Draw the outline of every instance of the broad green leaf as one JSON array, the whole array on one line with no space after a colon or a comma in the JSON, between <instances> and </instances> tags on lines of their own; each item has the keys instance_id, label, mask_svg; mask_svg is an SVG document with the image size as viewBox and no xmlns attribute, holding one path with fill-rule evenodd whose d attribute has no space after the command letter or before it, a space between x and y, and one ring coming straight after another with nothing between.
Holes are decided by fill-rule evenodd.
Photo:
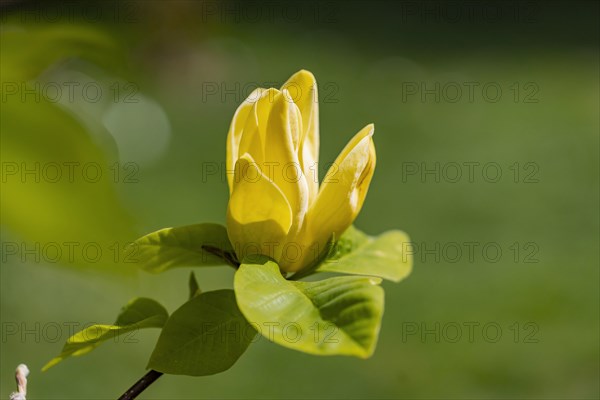
<instances>
[{"instance_id":1,"label":"broad green leaf","mask_svg":"<svg viewBox=\"0 0 600 400\"><path fill-rule=\"evenodd\" d=\"M285 347L316 355L348 355L366 358L372 354L375 348L383 312L384 296L382 288L378 286L382 279L365 277L336 277L314 282L298 282L286 280L281 274L278 265L265 257L260 256L245 260L235 274L234 285L239 307L246 318L266 338Z\"/></svg>"},{"instance_id":2,"label":"broad green leaf","mask_svg":"<svg viewBox=\"0 0 600 400\"><path fill-rule=\"evenodd\" d=\"M53 263L106 267L126 260L119 256L124 245L135 238L133 220L117 194L109 160L85 126L56 102L48 99L36 79L40 73L68 58L81 58L97 63L103 60L113 60L118 47L115 41L93 29L65 25L23 26L12 26L8 22L0 34L2 53L0 61L0 78L2 85L2 105L0 109L0 157L2 161L2 189L0 193L2 222L9 232L28 243L29 248L36 246L52 248L51 255L43 258Z\"/></svg>"},{"instance_id":3,"label":"broad green leaf","mask_svg":"<svg viewBox=\"0 0 600 400\"><path fill-rule=\"evenodd\" d=\"M371 238L369 236L352 225L332 244L326 257L326 259L338 259L356 250L360 246L369 242Z\"/></svg>"},{"instance_id":4,"label":"broad green leaf","mask_svg":"<svg viewBox=\"0 0 600 400\"><path fill-rule=\"evenodd\" d=\"M188 285L189 287L189 299L190 299L200 294L201 294L201 290L197 282L194 272L192 271L190 274Z\"/></svg>"},{"instance_id":5,"label":"broad green leaf","mask_svg":"<svg viewBox=\"0 0 600 400\"><path fill-rule=\"evenodd\" d=\"M45 365L42 369L44 371L64 360L66 358L72 356L79 356L87 353L94 349L103 342L115 338L120 335L140 329L145 328L161 328L167 320L168 314L164 307L154 300L147 298L136 298L131 301L123 308L116 321L113 325L106 325L96 324L76 333L68 339L62 350L61 354L53 359Z\"/></svg>"},{"instance_id":6,"label":"broad green leaf","mask_svg":"<svg viewBox=\"0 0 600 400\"><path fill-rule=\"evenodd\" d=\"M1 196L2 223L18 235L32 242L39 242L42 247L49 243L73 243L70 253L66 246L59 246L62 253L56 260L74 264L93 263L104 268L124 259L119 256L125 244L135 238L132 219L119 200L109 169L110 164L85 130L75 119L57 106L42 99L38 101L31 97L25 102L10 98L2 104L0 123L2 145L0 152L3 164L3 178ZM89 251L84 246L92 247Z\"/></svg>"},{"instance_id":7,"label":"broad green leaf","mask_svg":"<svg viewBox=\"0 0 600 400\"><path fill-rule=\"evenodd\" d=\"M208 223L172 228L166 228L149 234L135 241L136 247L136 257L143 268L150 272L159 273L171 268L187 266L210 266L221 265L235 262L235 254L228 238L226 228L221 225Z\"/></svg>"},{"instance_id":8,"label":"broad green leaf","mask_svg":"<svg viewBox=\"0 0 600 400\"><path fill-rule=\"evenodd\" d=\"M314 272L331 272L371 276L376 276L396 282L400 281L409 275L412 269L413 257L409 238L404 232L395 230L386 232L377 237L370 237L351 226L334 245L331 252L322 263L317 266Z\"/></svg>"},{"instance_id":9,"label":"broad green leaf","mask_svg":"<svg viewBox=\"0 0 600 400\"><path fill-rule=\"evenodd\" d=\"M149 361L148 368L170 374L197 376L212 375L229 369L245 351L256 335L256 331L246 320L239 310L232 290L219 290L203 293L191 299L172 314L162 331L157 344Z\"/></svg>"},{"instance_id":10,"label":"broad green leaf","mask_svg":"<svg viewBox=\"0 0 600 400\"><path fill-rule=\"evenodd\" d=\"M39 24L24 26L17 18L12 22L8 17L0 36L0 43L2 50L2 59L0 65L3 81L23 81L34 79L48 67L57 62L70 58L81 58L98 65L112 69L121 69L125 62L123 49L118 46L118 41L102 30L83 25L71 24Z\"/></svg>"}]
</instances>

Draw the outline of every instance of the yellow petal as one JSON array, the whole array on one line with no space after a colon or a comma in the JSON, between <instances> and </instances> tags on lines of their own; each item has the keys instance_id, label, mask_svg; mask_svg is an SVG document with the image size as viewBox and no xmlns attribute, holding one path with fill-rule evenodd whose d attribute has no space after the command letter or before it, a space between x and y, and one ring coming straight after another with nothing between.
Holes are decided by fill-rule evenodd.
<instances>
[{"instance_id":1,"label":"yellow petal","mask_svg":"<svg viewBox=\"0 0 600 400\"><path fill-rule=\"evenodd\" d=\"M302 168L307 180L309 192L309 204L313 202L317 195L319 185L318 181L317 166L319 155L319 119L318 96L317 84L313 74L305 70L301 70L290 77L282 87L282 92L285 88L290 94L291 98L299 109L302 116L302 130L299 140L299 158Z\"/></svg>"},{"instance_id":2,"label":"yellow petal","mask_svg":"<svg viewBox=\"0 0 600 400\"><path fill-rule=\"evenodd\" d=\"M280 92L276 89L270 88L262 92L258 100L254 103L243 128L243 133L239 145L239 154L249 153L258 164L263 168L266 134L268 126L268 120L274 99Z\"/></svg>"},{"instance_id":3,"label":"yellow petal","mask_svg":"<svg viewBox=\"0 0 600 400\"><path fill-rule=\"evenodd\" d=\"M285 90L275 96L269 117L265 140L266 146L264 154L264 166L261 164L264 173L281 189L288 201L292 210L294 227L298 227L304 219L308 206L308 189L306 179L300 166L297 152L298 140L302 126L300 113L296 105L287 98Z\"/></svg>"},{"instance_id":4,"label":"yellow petal","mask_svg":"<svg viewBox=\"0 0 600 400\"><path fill-rule=\"evenodd\" d=\"M306 229L305 233L309 237L304 239L324 246L332 236L338 238L353 222L362 207L374 171L376 160L375 148L372 138L374 127L371 123L357 133L340 154L326 175L314 204L310 208L306 217Z\"/></svg>"},{"instance_id":5,"label":"yellow petal","mask_svg":"<svg viewBox=\"0 0 600 400\"><path fill-rule=\"evenodd\" d=\"M247 118L254 105L261 96L265 89L257 88L244 101L237 109L233 117L229 130L227 140L227 146L226 163L228 183L230 192L231 193L233 189L233 171L237 160L239 156L239 145Z\"/></svg>"},{"instance_id":6,"label":"yellow petal","mask_svg":"<svg viewBox=\"0 0 600 400\"><path fill-rule=\"evenodd\" d=\"M227 216L227 229L229 238L234 247L240 261L247 255L256 254L264 254L277 260L278 256L277 250L281 251L282 244L285 240L292 224L292 211L288 202L281 190L262 172L249 154L245 154L236 162L233 190L229 200Z\"/></svg>"}]
</instances>

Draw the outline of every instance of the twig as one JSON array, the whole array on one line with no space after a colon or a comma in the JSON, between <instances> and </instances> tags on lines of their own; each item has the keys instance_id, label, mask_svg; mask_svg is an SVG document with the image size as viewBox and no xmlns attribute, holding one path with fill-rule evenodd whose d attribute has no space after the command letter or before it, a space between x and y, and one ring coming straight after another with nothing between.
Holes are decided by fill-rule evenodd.
<instances>
[{"instance_id":1,"label":"twig","mask_svg":"<svg viewBox=\"0 0 600 400\"><path fill-rule=\"evenodd\" d=\"M130 400L134 399L146 389L164 373L153 370L150 370L119 398L118 400ZM219 248L206 245L202 245L201 249L207 252L217 256L225 260L230 265L236 269L238 268L240 264L235 257L236 256Z\"/></svg>"},{"instance_id":2,"label":"twig","mask_svg":"<svg viewBox=\"0 0 600 400\"><path fill-rule=\"evenodd\" d=\"M151 370L141 378L129 389L120 397L119 396L118 400L130 400L134 399L146 389L161 376L164 374L155 370Z\"/></svg>"},{"instance_id":3,"label":"twig","mask_svg":"<svg viewBox=\"0 0 600 400\"><path fill-rule=\"evenodd\" d=\"M225 251L219 248L207 245L201 245L201 249L205 251L223 259L230 265L236 269L239 268L240 264L236 258L234 254Z\"/></svg>"}]
</instances>

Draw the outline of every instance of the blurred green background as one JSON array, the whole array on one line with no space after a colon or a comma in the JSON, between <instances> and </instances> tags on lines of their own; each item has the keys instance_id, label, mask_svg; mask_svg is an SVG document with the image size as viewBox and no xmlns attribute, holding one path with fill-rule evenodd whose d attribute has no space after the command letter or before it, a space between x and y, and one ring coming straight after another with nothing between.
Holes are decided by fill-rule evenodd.
<instances>
[{"instance_id":1,"label":"blurred green background","mask_svg":"<svg viewBox=\"0 0 600 400\"><path fill-rule=\"evenodd\" d=\"M73 325L112 322L121 306L136 295L157 298L172 312L185 300L188 268L157 276L139 272L122 256L122 247L135 237L160 228L202 222L224 222L228 193L226 181L213 169L225 161L225 137L236 105L256 86L278 86L299 68L313 71L320 85L321 163L331 162L355 132L374 121L378 163L368 199L355 225L372 235L397 227L408 232L417 247L413 275L398 285L386 283L386 308L378 348L368 361L341 357L319 358L281 348L263 339L256 342L229 372L205 378L165 376L143 394L144 399L246 398L537 398L599 398L599 111L598 2L361 2L224 2L210 1L44 2L2 2L1 52L2 224L0 398L6 398L13 389L13 369L22 361L31 368L29 399L115 399L141 375L159 331L144 331L41 373L40 368L60 350ZM195 269L203 290L231 287L233 269L226 267ZM64 163L77 163L70 181ZM62 178L55 182L54 162L61 166ZM67 256L65 243L75 242L72 258Z\"/></svg>"}]
</instances>

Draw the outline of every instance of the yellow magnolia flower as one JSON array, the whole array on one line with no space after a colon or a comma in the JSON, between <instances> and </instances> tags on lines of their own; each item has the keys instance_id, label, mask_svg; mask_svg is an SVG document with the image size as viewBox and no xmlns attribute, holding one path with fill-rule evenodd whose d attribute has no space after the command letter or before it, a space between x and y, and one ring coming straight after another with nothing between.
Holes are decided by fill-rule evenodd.
<instances>
[{"instance_id":1,"label":"yellow magnolia flower","mask_svg":"<svg viewBox=\"0 0 600 400\"><path fill-rule=\"evenodd\" d=\"M355 135L337 158L319 188L317 172L319 145L319 132L317 86L314 76L308 71L302 70L293 75L280 89L256 89L239 107L233 117L227 140L227 163L230 194L227 216L228 235L240 260L247 255L262 254L273 258L285 272L295 272L315 262L332 238L338 238L353 223L362 206L374 171L376 158L373 140L374 126L370 123Z\"/></svg>"}]
</instances>

